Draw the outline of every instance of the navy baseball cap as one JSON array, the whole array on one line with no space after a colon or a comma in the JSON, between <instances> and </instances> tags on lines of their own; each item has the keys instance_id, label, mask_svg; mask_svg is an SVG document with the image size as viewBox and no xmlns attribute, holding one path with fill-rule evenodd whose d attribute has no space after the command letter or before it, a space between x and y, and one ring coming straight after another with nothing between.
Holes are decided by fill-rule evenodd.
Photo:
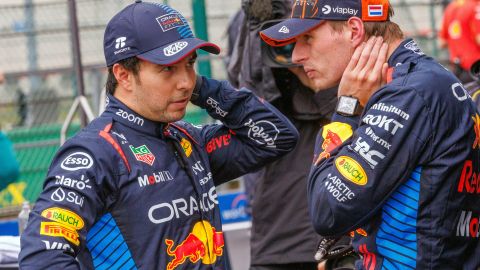
<instances>
[{"instance_id":1,"label":"navy baseball cap","mask_svg":"<svg viewBox=\"0 0 480 270\"><path fill-rule=\"evenodd\" d=\"M345 21L352 17L356 17L360 18L364 21L388 21L388 14L389 4L388 0L295 0L292 9L291 18L286 20L260 32L262 39L268 44L272 46L284 46L294 42L296 37L309 31L320 25L323 22L327 20L338 21Z\"/></svg>"},{"instance_id":2,"label":"navy baseball cap","mask_svg":"<svg viewBox=\"0 0 480 270\"><path fill-rule=\"evenodd\" d=\"M104 52L107 66L111 66L121 60L131 57L136 56L141 59L154 63L162 65L170 65L180 61L188 55L197 49L201 49L210 53L216 54L220 54L220 48L216 45L194 37L186 19L177 11L166 5L155 3L138 1L126 7L113 17L106 26L104 37Z\"/></svg>"}]
</instances>

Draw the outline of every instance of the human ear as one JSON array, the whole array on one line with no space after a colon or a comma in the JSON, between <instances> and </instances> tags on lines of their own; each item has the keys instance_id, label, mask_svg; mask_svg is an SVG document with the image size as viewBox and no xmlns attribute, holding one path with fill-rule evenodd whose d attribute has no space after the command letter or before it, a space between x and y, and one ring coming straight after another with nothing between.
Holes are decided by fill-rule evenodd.
<instances>
[{"instance_id":1,"label":"human ear","mask_svg":"<svg viewBox=\"0 0 480 270\"><path fill-rule=\"evenodd\" d=\"M113 73L117 81L119 87L120 87L126 90L131 91L132 88L133 72L130 71L126 69L123 65L117 63L113 65L112 70Z\"/></svg>"},{"instance_id":2,"label":"human ear","mask_svg":"<svg viewBox=\"0 0 480 270\"><path fill-rule=\"evenodd\" d=\"M359 18L357 17L351 17L347 22L348 32L350 36L349 37L353 47L355 48L357 47L365 41L365 29L363 21Z\"/></svg>"}]
</instances>

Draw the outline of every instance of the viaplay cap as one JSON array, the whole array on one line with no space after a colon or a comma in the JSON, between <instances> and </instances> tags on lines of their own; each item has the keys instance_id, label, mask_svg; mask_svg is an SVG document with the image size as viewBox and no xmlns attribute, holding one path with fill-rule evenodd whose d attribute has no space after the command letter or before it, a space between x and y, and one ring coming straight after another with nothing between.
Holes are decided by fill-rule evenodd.
<instances>
[{"instance_id":1,"label":"viaplay cap","mask_svg":"<svg viewBox=\"0 0 480 270\"><path fill-rule=\"evenodd\" d=\"M260 32L262 39L271 46L283 46L293 42L296 37L316 27L326 20L339 21L345 21L352 17L356 17L360 18L364 21L387 21L389 4L388 0L295 0L293 5L291 18L286 20Z\"/></svg>"},{"instance_id":2,"label":"viaplay cap","mask_svg":"<svg viewBox=\"0 0 480 270\"><path fill-rule=\"evenodd\" d=\"M220 50L217 45L195 38L186 20L180 13L166 5L155 3L138 1L126 7L112 18L107 25L104 36L104 52L107 66L111 66L121 60L135 56L153 63L164 65L168 65L173 64L181 60L192 52L197 49L201 49L214 54L219 54Z\"/></svg>"}]
</instances>

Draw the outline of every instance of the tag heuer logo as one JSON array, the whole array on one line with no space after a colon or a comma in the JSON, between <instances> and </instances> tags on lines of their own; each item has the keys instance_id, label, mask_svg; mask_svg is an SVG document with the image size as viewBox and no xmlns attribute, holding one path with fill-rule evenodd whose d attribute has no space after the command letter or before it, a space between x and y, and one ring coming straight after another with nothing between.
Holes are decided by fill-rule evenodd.
<instances>
[{"instance_id":1,"label":"tag heuer logo","mask_svg":"<svg viewBox=\"0 0 480 270\"><path fill-rule=\"evenodd\" d=\"M183 41L179 41L179 42L174 43L165 48L164 49L163 51L165 56L172 56L178 53L188 46L188 42Z\"/></svg>"},{"instance_id":2,"label":"tag heuer logo","mask_svg":"<svg viewBox=\"0 0 480 270\"><path fill-rule=\"evenodd\" d=\"M327 5L326 5L322 7L322 13L325 14L329 14L331 11L331 6Z\"/></svg>"},{"instance_id":3,"label":"tag heuer logo","mask_svg":"<svg viewBox=\"0 0 480 270\"><path fill-rule=\"evenodd\" d=\"M131 144L129 147L137 160L148 164L151 166L154 163L155 157L151 152L146 145L144 145L137 147L133 147Z\"/></svg>"},{"instance_id":4,"label":"tag heuer logo","mask_svg":"<svg viewBox=\"0 0 480 270\"><path fill-rule=\"evenodd\" d=\"M289 29L285 26L283 26L279 29L278 33L279 32L287 34L289 33Z\"/></svg>"}]
</instances>

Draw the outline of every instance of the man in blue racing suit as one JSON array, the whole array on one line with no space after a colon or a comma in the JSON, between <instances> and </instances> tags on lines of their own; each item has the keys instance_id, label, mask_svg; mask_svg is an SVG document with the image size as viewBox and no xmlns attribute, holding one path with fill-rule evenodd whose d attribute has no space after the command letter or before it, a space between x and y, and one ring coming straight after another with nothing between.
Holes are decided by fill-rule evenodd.
<instances>
[{"instance_id":1,"label":"man in blue racing suit","mask_svg":"<svg viewBox=\"0 0 480 270\"><path fill-rule=\"evenodd\" d=\"M319 133L316 145L314 161L309 178L308 187L309 211L317 232L327 238L337 238L348 233L352 237L354 249L364 258L355 263L355 269L476 269L480 264L479 222L480 214L480 118L470 96L454 75L423 53L412 39L404 39L399 26L389 20L393 12L387 0L328 0L310 1L295 1L291 18L272 27L261 33L265 41L274 46L296 41L292 57L294 62L302 64L307 74L321 90L339 83L337 108L331 122Z\"/></svg>"},{"instance_id":2,"label":"man in blue racing suit","mask_svg":"<svg viewBox=\"0 0 480 270\"><path fill-rule=\"evenodd\" d=\"M235 90L227 83L196 76L194 68L197 48L218 54L220 50L217 46L194 37L184 16L165 5L137 1L121 11L108 23L105 33L104 48L109 74L106 87L109 94L105 112L62 146L56 155L48 172L43 190L30 216L27 228L21 238L20 268L26 269L226 269L225 249L217 195L215 186L261 167L293 149L299 136L290 122L269 104L261 100L246 89ZM224 123L200 127L179 121L184 115L189 99L196 105L207 110L210 116Z\"/></svg>"}]
</instances>

